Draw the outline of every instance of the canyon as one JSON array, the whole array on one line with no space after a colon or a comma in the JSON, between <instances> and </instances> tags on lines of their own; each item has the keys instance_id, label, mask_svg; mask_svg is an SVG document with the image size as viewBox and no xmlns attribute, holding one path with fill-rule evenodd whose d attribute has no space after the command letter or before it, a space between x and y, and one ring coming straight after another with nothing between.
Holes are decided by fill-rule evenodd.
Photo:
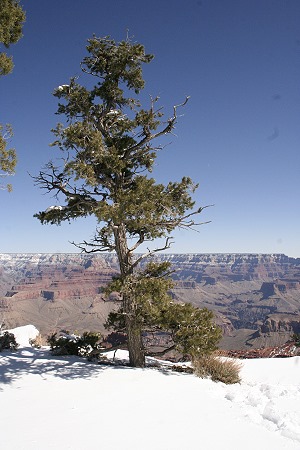
<instances>
[{"instance_id":1,"label":"canyon","mask_svg":"<svg viewBox=\"0 0 300 450\"><path fill-rule=\"evenodd\" d=\"M189 302L200 308L205 307L214 312L216 321L222 328L224 335L220 345L224 349L234 349L267 347L285 344L294 333L300 333L300 258L291 258L282 254L164 254L154 257L159 261L168 261L172 264L174 287L170 293L175 302ZM30 323L34 325L45 335L64 329L81 332L89 330L108 334L103 325L107 315L119 305L119 298L116 292L107 298L103 293L103 289L114 275L118 274L117 257L113 254L0 254L0 320L8 328L12 328Z\"/></svg>"}]
</instances>

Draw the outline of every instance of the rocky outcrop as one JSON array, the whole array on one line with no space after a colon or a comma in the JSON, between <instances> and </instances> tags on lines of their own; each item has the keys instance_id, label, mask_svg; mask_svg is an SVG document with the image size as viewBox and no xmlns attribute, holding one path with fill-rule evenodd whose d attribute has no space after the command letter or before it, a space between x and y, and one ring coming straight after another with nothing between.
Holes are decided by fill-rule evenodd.
<instances>
[{"instance_id":1,"label":"rocky outcrop","mask_svg":"<svg viewBox=\"0 0 300 450\"><path fill-rule=\"evenodd\" d=\"M281 279L283 280L278 280L270 282L263 282L260 290L263 294L263 298L268 298L268 297L283 293L286 293L291 290L298 290L300 294L300 281L296 280L289 280Z\"/></svg>"},{"instance_id":2,"label":"rocky outcrop","mask_svg":"<svg viewBox=\"0 0 300 450\"><path fill-rule=\"evenodd\" d=\"M300 315L292 314L286 315L288 314L275 314L267 317L264 321L259 327L259 332L263 334L271 333L275 333L286 332L300 334Z\"/></svg>"},{"instance_id":3,"label":"rocky outcrop","mask_svg":"<svg viewBox=\"0 0 300 450\"><path fill-rule=\"evenodd\" d=\"M280 346L269 347L247 350L235 350L221 351L219 355L230 357L242 359L272 358L285 357L291 357L300 355L300 348L296 346L295 341L290 341Z\"/></svg>"}]
</instances>

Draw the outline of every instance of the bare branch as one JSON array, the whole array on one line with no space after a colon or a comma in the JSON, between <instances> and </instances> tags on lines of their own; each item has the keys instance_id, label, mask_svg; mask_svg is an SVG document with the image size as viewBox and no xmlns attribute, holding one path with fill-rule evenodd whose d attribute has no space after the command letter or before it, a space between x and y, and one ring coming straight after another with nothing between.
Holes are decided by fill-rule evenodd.
<instances>
[{"instance_id":1,"label":"bare branch","mask_svg":"<svg viewBox=\"0 0 300 450\"><path fill-rule=\"evenodd\" d=\"M196 222L193 220L186 220L191 217L201 213L204 209L214 206L215 205L206 205L206 206L198 208L198 210L192 212L186 215L185 216L167 220L160 222L156 222L156 224L155 225L168 228L169 227L175 228L178 227L184 229L190 228L194 226L199 226L205 224L210 223L210 221L202 222Z\"/></svg>"},{"instance_id":2,"label":"bare branch","mask_svg":"<svg viewBox=\"0 0 300 450\"><path fill-rule=\"evenodd\" d=\"M75 243L73 240L72 242L68 241L74 246L82 251L82 253L87 253L106 252L110 252L115 250L115 246L111 245L104 246L103 244L97 244L94 242L90 242L84 241L80 243ZM87 247L94 247L88 251Z\"/></svg>"},{"instance_id":3,"label":"bare branch","mask_svg":"<svg viewBox=\"0 0 300 450\"><path fill-rule=\"evenodd\" d=\"M173 242L171 241L172 237L167 237L166 240L164 247L158 248L152 250L148 249L148 251L140 256L132 265L133 270L140 262L146 258L147 258L158 252L163 251L171 247L171 246Z\"/></svg>"},{"instance_id":4,"label":"bare branch","mask_svg":"<svg viewBox=\"0 0 300 450\"><path fill-rule=\"evenodd\" d=\"M93 197L97 196L101 196L105 200L107 196L107 192L99 191L97 187L94 187L92 191L82 187L79 188L70 184L70 177L67 177L63 171L62 172L50 162L45 169L49 172L41 171L38 176L33 176L29 174L34 181L34 184L39 186L44 189L49 193L53 191L56 191L55 197L57 197L59 193L62 193L65 197L70 198L77 199L81 201L85 201L89 200L92 201L96 201Z\"/></svg>"},{"instance_id":5,"label":"bare branch","mask_svg":"<svg viewBox=\"0 0 300 450\"><path fill-rule=\"evenodd\" d=\"M169 118L167 121L167 125L161 130L156 133L151 133L148 128L145 132L144 131L145 137L135 144L127 149L124 156L126 158L133 152L139 149L144 146L147 142L151 141L163 135L170 134L173 129L175 125L177 118L177 108L185 106L188 101L190 97L188 96L187 96L184 102L180 104L173 107L173 117Z\"/></svg>"},{"instance_id":6,"label":"bare branch","mask_svg":"<svg viewBox=\"0 0 300 450\"><path fill-rule=\"evenodd\" d=\"M144 233L142 232L139 233L139 238L138 240L128 251L129 254L135 251L140 245L144 243L145 239L144 237Z\"/></svg>"}]
</instances>

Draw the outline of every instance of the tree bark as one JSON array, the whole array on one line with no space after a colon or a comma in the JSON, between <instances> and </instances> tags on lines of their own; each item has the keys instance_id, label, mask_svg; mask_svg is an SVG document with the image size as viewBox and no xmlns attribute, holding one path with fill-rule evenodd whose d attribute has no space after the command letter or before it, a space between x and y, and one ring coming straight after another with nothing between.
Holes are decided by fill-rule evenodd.
<instances>
[{"instance_id":1,"label":"tree bark","mask_svg":"<svg viewBox=\"0 0 300 450\"><path fill-rule=\"evenodd\" d=\"M136 323L134 317L126 316L126 329L128 342L129 358L129 362L130 366L135 367L145 367L145 354L143 346L142 337L142 333L140 325Z\"/></svg>"},{"instance_id":2,"label":"tree bark","mask_svg":"<svg viewBox=\"0 0 300 450\"><path fill-rule=\"evenodd\" d=\"M132 298L128 295L123 295L123 309L125 316L125 321L128 344L129 358L129 362L132 367L145 367L145 353L142 340L142 329L136 318ZM122 224L115 227L114 235L121 276L125 278L133 273L133 268L134 266L131 255L129 251L127 243L125 226Z\"/></svg>"}]
</instances>

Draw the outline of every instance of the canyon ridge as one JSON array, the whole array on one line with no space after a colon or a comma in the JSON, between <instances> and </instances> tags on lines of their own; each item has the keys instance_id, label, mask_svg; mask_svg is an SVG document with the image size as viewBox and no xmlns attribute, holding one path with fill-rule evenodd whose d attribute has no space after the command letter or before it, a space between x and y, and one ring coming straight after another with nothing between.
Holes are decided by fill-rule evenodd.
<instances>
[{"instance_id":1,"label":"canyon ridge","mask_svg":"<svg viewBox=\"0 0 300 450\"><path fill-rule=\"evenodd\" d=\"M216 321L223 329L223 337L220 347L226 349L256 348L280 345L289 340L292 334L300 332L300 258L291 258L282 254L162 254L154 258L158 261L171 261L175 285L170 293L174 301L189 302L198 307L206 307L214 312ZM103 289L114 275L118 274L117 257L113 254L0 254L0 322L4 322L7 329L31 323L35 325L44 336L63 329L80 332L87 331L98 331L104 334L108 334L103 325L108 314L119 305L119 298L116 292L107 299L103 294Z\"/></svg>"}]
</instances>

